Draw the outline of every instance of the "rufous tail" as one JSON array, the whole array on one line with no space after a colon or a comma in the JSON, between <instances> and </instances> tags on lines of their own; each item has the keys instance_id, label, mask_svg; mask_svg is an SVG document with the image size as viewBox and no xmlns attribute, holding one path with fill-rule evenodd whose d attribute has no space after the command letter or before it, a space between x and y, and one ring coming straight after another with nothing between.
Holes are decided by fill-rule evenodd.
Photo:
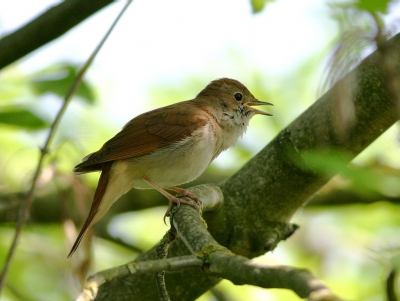
<instances>
[{"instance_id":1,"label":"rufous tail","mask_svg":"<svg viewBox=\"0 0 400 301\"><path fill-rule=\"evenodd\" d=\"M84 235L89 227L94 223L94 219L98 211L104 195L106 191L109 180L110 174L110 170L113 162L105 162L102 167L100 178L95 193L91 208L87 218L76 240L67 257L70 258L77 249Z\"/></svg>"}]
</instances>

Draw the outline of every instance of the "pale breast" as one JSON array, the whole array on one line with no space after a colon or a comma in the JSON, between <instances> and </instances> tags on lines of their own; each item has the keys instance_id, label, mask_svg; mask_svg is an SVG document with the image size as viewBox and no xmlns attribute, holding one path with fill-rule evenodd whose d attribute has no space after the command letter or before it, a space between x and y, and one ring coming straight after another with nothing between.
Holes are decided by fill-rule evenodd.
<instances>
[{"instance_id":1,"label":"pale breast","mask_svg":"<svg viewBox=\"0 0 400 301\"><path fill-rule=\"evenodd\" d=\"M225 123L223 129L224 133L221 137L222 150L225 150L229 148L234 146L239 138L243 136L244 132L245 133L249 123L249 120L245 119L239 123L234 120L228 119L230 120L224 120L223 122Z\"/></svg>"},{"instance_id":2,"label":"pale breast","mask_svg":"<svg viewBox=\"0 0 400 301\"><path fill-rule=\"evenodd\" d=\"M147 155L135 158L115 162L113 173L118 176L122 175L127 178L131 179L132 187L144 189L151 187L142 180L145 176L157 184L162 187L174 186L192 181L201 175L212 160L216 151L217 140L213 130L212 124L208 123L206 125L196 130L193 135L181 141Z\"/></svg>"}]
</instances>

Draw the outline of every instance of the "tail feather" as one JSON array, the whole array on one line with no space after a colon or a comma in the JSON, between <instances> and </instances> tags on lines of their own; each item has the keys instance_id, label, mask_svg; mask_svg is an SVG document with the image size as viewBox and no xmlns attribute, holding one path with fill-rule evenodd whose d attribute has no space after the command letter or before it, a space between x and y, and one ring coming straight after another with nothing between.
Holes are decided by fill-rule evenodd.
<instances>
[{"instance_id":1,"label":"tail feather","mask_svg":"<svg viewBox=\"0 0 400 301\"><path fill-rule=\"evenodd\" d=\"M105 193L106 191L109 180L111 167L114 162L109 162L102 164L101 173L98 185L96 189L94 197L90 211L86 220L72 248L67 257L67 259L71 257L78 247L82 239L88 228L98 220L101 216L95 216L98 212Z\"/></svg>"}]
</instances>

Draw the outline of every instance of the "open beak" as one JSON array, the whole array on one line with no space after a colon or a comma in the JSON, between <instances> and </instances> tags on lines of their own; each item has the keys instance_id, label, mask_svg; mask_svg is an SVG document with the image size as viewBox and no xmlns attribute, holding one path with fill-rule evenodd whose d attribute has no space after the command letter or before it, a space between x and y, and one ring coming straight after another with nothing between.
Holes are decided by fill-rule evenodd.
<instances>
[{"instance_id":1,"label":"open beak","mask_svg":"<svg viewBox=\"0 0 400 301\"><path fill-rule=\"evenodd\" d=\"M256 100L252 102L248 102L244 105L249 107L248 109L255 114L259 114L268 116L272 116L272 114L262 111L253 107L254 106L265 105L269 105L273 106L273 104L268 102L258 101L260 100Z\"/></svg>"}]
</instances>

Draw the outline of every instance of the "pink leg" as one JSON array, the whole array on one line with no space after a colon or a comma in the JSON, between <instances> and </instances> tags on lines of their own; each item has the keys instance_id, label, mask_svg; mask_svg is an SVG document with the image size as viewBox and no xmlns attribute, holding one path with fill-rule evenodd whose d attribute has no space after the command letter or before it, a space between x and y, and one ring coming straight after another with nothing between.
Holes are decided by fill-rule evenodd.
<instances>
[{"instance_id":1,"label":"pink leg","mask_svg":"<svg viewBox=\"0 0 400 301\"><path fill-rule=\"evenodd\" d=\"M201 200L197 198L194 194L187 190L183 188L173 186L166 188L166 189L178 192L179 193L183 196L188 197L194 201L199 205L201 205Z\"/></svg>"},{"instance_id":2,"label":"pink leg","mask_svg":"<svg viewBox=\"0 0 400 301\"><path fill-rule=\"evenodd\" d=\"M147 178L143 178L143 180L153 187L155 189L165 196L169 201L169 205L167 210L164 216L164 221L165 223L165 218L170 215L170 212L172 208L173 203L177 203L179 205L178 206L182 203L189 205L197 209L191 202L181 198L179 198L169 193L149 179ZM168 189L179 192L180 193L184 196L186 196L194 200L196 203L201 204L201 202L198 198L188 191L184 189L176 187L169 187Z\"/></svg>"}]
</instances>

